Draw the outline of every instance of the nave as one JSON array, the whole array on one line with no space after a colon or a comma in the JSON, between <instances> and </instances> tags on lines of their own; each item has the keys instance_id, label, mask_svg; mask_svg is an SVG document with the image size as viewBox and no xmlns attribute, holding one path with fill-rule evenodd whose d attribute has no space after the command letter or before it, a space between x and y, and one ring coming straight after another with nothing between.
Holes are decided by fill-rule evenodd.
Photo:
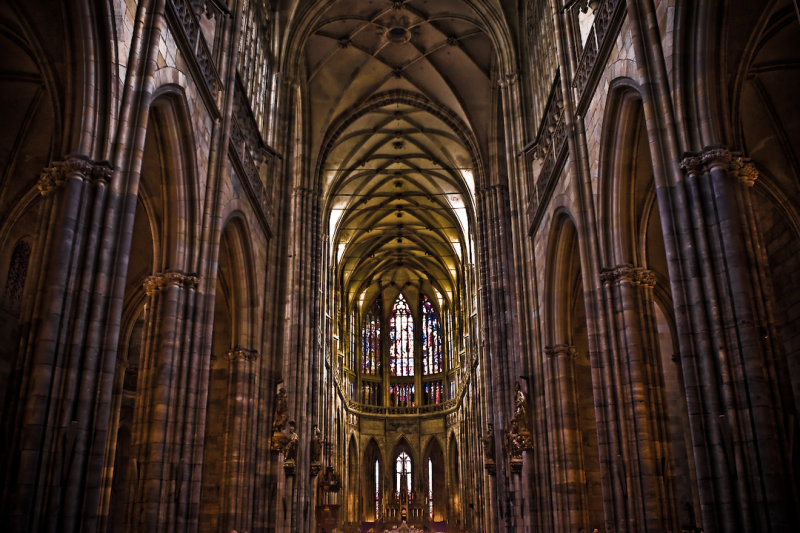
<instances>
[{"instance_id":1,"label":"nave","mask_svg":"<svg viewBox=\"0 0 800 533\"><path fill-rule=\"evenodd\" d=\"M795 532L800 518L798 413L800 406L800 138L800 11L795 0L6 0L0 3L0 393L0 521L11 532L500 532Z\"/></svg>"}]
</instances>

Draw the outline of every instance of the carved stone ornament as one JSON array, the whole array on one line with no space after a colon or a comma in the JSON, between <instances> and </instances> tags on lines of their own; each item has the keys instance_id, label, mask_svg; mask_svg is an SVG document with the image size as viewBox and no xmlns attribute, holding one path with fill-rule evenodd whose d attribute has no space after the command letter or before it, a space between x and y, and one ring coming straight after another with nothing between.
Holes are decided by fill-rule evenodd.
<instances>
[{"instance_id":1,"label":"carved stone ornament","mask_svg":"<svg viewBox=\"0 0 800 533\"><path fill-rule=\"evenodd\" d=\"M146 278L143 284L145 292L148 296L164 290L170 286L193 289L197 287L199 279L195 274L191 274L175 271L160 273L154 274Z\"/></svg>"},{"instance_id":2,"label":"carved stone ornament","mask_svg":"<svg viewBox=\"0 0 800 533\"><path fill-rule=\"evenodd\" d=\"M635 285L650 287L654 287L656 282L655 274L650 270L640 267L636 267L630 264L625 264L601 270L600 275L600 279L603 284L611 285L616 283L625 282Z\"/></svg>"},{"instance_id":3,"label":"carved stone ornament","mask_svg":"<svg viewBox=\"0 0 800 533\"><path fill-rule=\"evenodd\" d=\"M326 469L320 480L320 486L322 490L329 492L339 492L341 485L341 479L339 475L335 470L333 466L329 465Z\"/></svg>"},{"instance_id":4,"label":"carved stone ornament","mask_svg":"<svg viewBox=\"0 0 800 533\"><path fill-rule=\"evenodd\" d=\"M710 172L714 169L722 169L737 177L742 184L752 187L758 177L758 171L749 158L744 157L741 152L732 151L724 146L711 146L705 148L702 152L694 153L685 153L681 160L681 168L691 177L695 177L706 172Z\"/></svg>"},{"instance_id":5,"label":"carved stone ornament","mask_svg":"<svg viewBox=\"0 0 800 533\"><path fill-rule=\"evenodd\" d=\"M513 466L515 458L519 461L520 467L522 460L522 453L533 449L532 440L530 433L520 427L516 419L512 419L511 426L505 433L504 451Z\"/></svg>"},{"instance_id":6,"label":"carved stone ornament","mask_svg":"<svg viewBox=\"0 0 800 533\"><path fill-rule=\"evenodd\" d=\"M69 177L75 177L85 181L90 180L96 183L108 183L113 175L113 166L107 161L94 161L80 155L67 156L63 161L52 162L50 166L44 169L36 186L42 195L47 195L61 185Z\"/></svg>"}]
</instances>

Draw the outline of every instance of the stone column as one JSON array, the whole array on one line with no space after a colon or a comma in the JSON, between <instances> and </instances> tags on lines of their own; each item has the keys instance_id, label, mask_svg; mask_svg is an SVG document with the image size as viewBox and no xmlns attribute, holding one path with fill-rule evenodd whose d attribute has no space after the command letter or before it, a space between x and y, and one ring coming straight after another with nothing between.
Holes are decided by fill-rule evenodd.
<instances>
[{"instance_id":1,"label":"stone column","mask_svg":"<svg viewBox=\"0 0 800 533\"><path fill-rule=\"evenodd\" d=\"M654 272L628 264L602 270L600 274L612 315L609 320L618 352L616 357L620 387L617 393L625 415L621 420L621 454L616 460L626 462L627 479L620 480L632 506L632 515L618 525L620 530L674 530L679 527L671 478L668 467L669 436L667 432L661 366L654 313L653 288L655 284Z\"/></svg>"},{"instance_id":2,"label":"stone column","mask_svg":"<svg viewBox=\"0 0 800 533\"><path fill-rule=\"evenodd\" d=\"M256 379L259 355L257 351L239 348L227 352L228 368L228 390L226 416L227 420L225 437L226 441L223 471L223 498L219 520L222 530L252 530L251 518L254 503L251 499L249 488L254 477L254 467L251 457L252 428L256 425L253 416L255 407L254 402L256 395Z\"/></svg>"},{"instance_id":3,"label":"stone column","mask_svg":"<svg viewBox=\"0 0 800 533\"><path fill-rule=\"evenodd\" d=\"M553 526L560 531L577 531L579 527L584 527L588 519L585 489L584 471L582 457L578 407L575 386L575 371L574 366L577 353L575 347L567 344L560 344L546 347L545 352L547 357L546 368L548 374L547 385L551 391L550 398L554 400L549 417L551 424L549 430L551 434L549 441L552 448L553 464L552 485L555 489Z\"/></svg>"},{"instance_id":4,"label":"stone column","mask_svg":"<svg viewBox=\"0 0 800 533\"><path fill-rule=\"evenodd\" d=\"M199 493L190 498L191 473L193 469L191 454L186 453L186 448L191 449L201 437L186 429L191 426L191 415L198 409L196 385L189 381L196 367L201 367L201 357L191 345L190 340L194 317L198 279L195 275L173 271L151 275L144 283L147 300L145 311L145 330L140 363L140 375L133 428L132 453L137 465L137 476L131 515L128 521L132 530L158 531L172 527L184 527L190 506L196 508L199 504Z\"/></svg>"},{"instance_id":5,"label":"stone column","mask_svg":"<svg viewBox=\"0 0 800 533\"><path fill-rule=\"evenodd\" d=\"M303 442L308 442L312 424L319 412L319 387L323 385L317 379L322 358L319 352L320 326L320 296L321 232L319 194L308 187L294 187L290 204L292 234L288 246L291 256L288 266L286 312L287 325L284 342L283 374L289 396L289 417L296 421L298 433ZM285 483L282 496L287 504L279 509L278 515L283 517L278 524L278 531L306 531L314 528L314 512L311 499L310 456L305 452L297 454L296 475Z\"/></svg>"},{"instance_id":6,"label":"stone column","mask_svg":"<svg viewBox=\"0 0 800 533\"><path fill-rule=\"evenodd\" d=\"M495 442L502 442L503 435L502 430L506 425L503 413L513 413L512 405L513 377L519 374L514 367L515 361L511 354L513 343L509 326L512 304L507 296L513 293L509 269L511 262L511 236L509 220L509 206L507 189L501 185L493 185L482 188L478 195L478 205L480 237L478 241L480 271L479 275L480 283L482 334L485 344L483 352L483 395L486 420L495 426ZM494 517L493 523L485 523L485 529L499 529L508 527L503 518L506 513L500 510L507 500L507 488L511 485L504 479L508 474L505 458L501 454L496 457L499 479L493 480L493 490L489 495L492 512L485 515Z\"/></svg>"},{"instance_id":7,"label":"stone column","mask_svg":"<svg viewBox=\"0 0 800 533\"><path fill-rule=\"evenodd\" d=\"M81 155L72 155L44 170L38 185L40 192L47 197L42 213L48 223L44 241L45 256L37 290L37 304L33 312L30 340L18 357L22 368L20 391L4 482L3 515L11 519L7 525L13 530L77 530L79 523L93 523L100 496L103 454L108 421L102 414L107 411L110 401L112 380L104 374L108 369L97 333L103 330L105 323L95 315L96 293L107 287L95 285L104 216L108 200L107 186L112 174L111 164L91 160Z\"/></svg>"},{"instance_id":8,"label":"stone column","mask_svg":"<svg viewBox=\"0 0 800 533\"><path fill-rule=\"evenodd\" d=\"M782 383L777 346L773 342L772 297L764 281L766 260L750 199L750 189L758 174L746 158L723 146L711 146L699 153L685 154L681 165L687 176L687 188L702 290L689 305L692 312L705 311L705 329L697 332L705 338L691 338L702 351L681 354L689 406L703 405L702 412L689 408L697 464L708 466L700 491L703 524L707 531L714 527L722 531L749 530L790 531L797 523L797 483L793 469L789 421L793 416L793 405L773 383ZM696 372L701 380L692 378Z\"/></svg>"}]
</instances>

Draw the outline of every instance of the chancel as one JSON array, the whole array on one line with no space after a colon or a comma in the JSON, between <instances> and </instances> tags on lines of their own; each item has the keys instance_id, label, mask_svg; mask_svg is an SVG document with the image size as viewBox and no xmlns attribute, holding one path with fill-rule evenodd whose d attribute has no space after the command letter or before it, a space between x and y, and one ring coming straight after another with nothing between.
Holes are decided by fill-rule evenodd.
<instances>
[{"instance_id":1,"label":"chancel","mask_svg":"<svg viewBox=\"0 0 800 533\"><path fill-rule=\"evenodd\" d=\"M797 0L6 0L0 4L0 515L4 532L370 533L397 532L796 533L800 523L800 14Z\"/></svg>"}]
</instances>

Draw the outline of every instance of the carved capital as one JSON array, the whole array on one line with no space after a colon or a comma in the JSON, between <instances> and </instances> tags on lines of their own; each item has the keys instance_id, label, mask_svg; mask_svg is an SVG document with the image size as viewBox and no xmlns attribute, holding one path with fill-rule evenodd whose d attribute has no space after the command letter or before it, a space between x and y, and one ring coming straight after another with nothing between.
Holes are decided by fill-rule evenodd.
<instances>
[{"instance_id":1,"label":"carved capital","mask_svg":"<svg viewBox=\"0 0 800 533\"><path fill-rule=\"evenodd\" d=\"M690 176L695 176L702 173L703 169L702 162L699 156L695 154L687 153L682 157L680 165L682 170L683 170Z\"/></svg>"},{"instance_id":2,"label":"carved capital","mask_svg":"<svg viewBox=\"0 0 800 533\"><path fill-rule=\"evenodd\" d=\"M735 163L736 155L726 147L722 146L714 146L710 147L707 147L700 155L701 162L706 170L710 171L716 168L718 168L726 170L731 168Z\"/></svg>"},{"instance_id":3,"label":"carved capital","mask_svg":"<svg viewBox=\"0 0 800 533\"><path fill-rule=\"evenodd\" d=\"M150 276L146 278L143 284L146 294L149 295L159 292L170 286L176 286L184 288L195 288L198 284L199 280L197 276L193 274L189 274L175 271L159 273Z\"/></svg>"},{"instance_id":4,"label":"carved capital","mask_svg":"<svg viewBox=\"0 0 800 533\"><path fill-rule=\"evenodd\" d=\"M655 286L656 282L656 277L654 272L650 270L643 268L637 268L634 274L634 283L651 288Z\"/></svg>"},{"instance_id":5,"label":"carved capital","mask_svg":"<svg viewBox=\"0 0 800 533\"><path fill-rule=\"evenodd\" d=\"M743 157L740 152L732 151L724 146L711 146L705 148L702 152L694 153L685 153L681 161L681 167L689 176L694 176L717 169L725 170L738 178L740 182L747 186L753 186L758 176L758 171L748 158Z\"/></svg>"},{"instance_id":6,"label":"carved capital","mask_svg":"<svg viewBox=\"0 0 800 533\"><path fill-rule=\"evenodd\" d=\"M545 354L549 357L568 357L574 360L577 356L577 351L575 347L571 345L563 344L557 344L559 345L547 346L545 348Z\"/></svg>"},{"instance_id":7,"label":"carved capital","mask_svg":"<svg viewBox=\"0 0 800 533\"><path fill-rule=\"evenodd\" d=\"M108 161L94 161L80 155L67 156L63 161L52 162L50 166L44 169L36 186L42 195L47 195L64 183L69 176L83 180L90 180L96 183L106 183L110 180L114 169Z\"/></svg>"},{"instance_id":8,"label":"carved capital","mask_svg":"<svg viewBox=\"0 0 800 533\"><path fill-rule=\"evenodd\" d=\"M654 287L656 280L655 274L650 270L640 267L636 267L630 264L625 264L601 270L600 277L602 283L608 285L624 282L635 285Z\"/></svg>"},{"instance_id":9,"label":"carved capital","mask_svg":"<svg viewBox=\"0 0 800 533\"><path fill-rule=\"evenodd\" d=\"M621 264L613 267L602 269L600 273L600 279L603 284L611 284L623 281L633 282L635 267L630 264Z\"/></svg>"}]
</instances>

